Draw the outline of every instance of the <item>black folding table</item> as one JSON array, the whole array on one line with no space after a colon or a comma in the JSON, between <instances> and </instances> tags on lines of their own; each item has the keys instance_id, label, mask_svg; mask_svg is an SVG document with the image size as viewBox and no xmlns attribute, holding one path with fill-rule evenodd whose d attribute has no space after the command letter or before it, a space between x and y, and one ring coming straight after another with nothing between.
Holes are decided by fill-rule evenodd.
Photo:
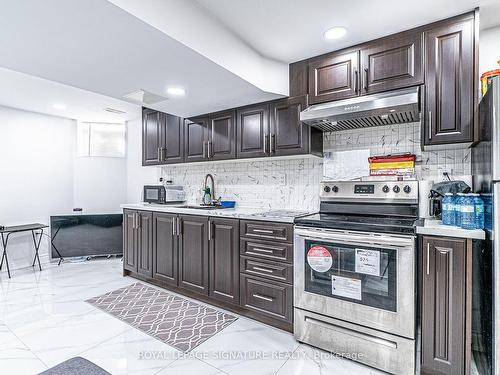
<instances>
[{"instance_id":1,"label":"black folding table","mask_svg":"<svg viewBox=\"0 0 500 375\"><path fill-rule=\"evenodd\" d=\"M3 227L5 228L0 229L0 233L2 242L3 250L2 258L0 264L0 270L2 269L3 263L5 258L5 261L9 278L11 278L7 255L7 246L10 235L14 233L18 233L31 231L34 245L35 249L35 255L32 266L33 267L35 266L35 262L38 261L38 265L41 272L41 267L39 255L39 249L44 229L49 227L48 225L37 223L29 224Z\"/></svg>"}]
</instances>

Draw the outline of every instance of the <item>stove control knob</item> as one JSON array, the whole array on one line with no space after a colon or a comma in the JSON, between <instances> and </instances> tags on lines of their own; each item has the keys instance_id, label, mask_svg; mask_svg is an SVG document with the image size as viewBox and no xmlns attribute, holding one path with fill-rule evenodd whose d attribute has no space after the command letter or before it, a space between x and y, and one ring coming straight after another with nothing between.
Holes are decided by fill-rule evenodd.
<instances>
[{"instance_id":1,"label":"stove control knob","mask_svg":"<svg viewBox=\"0 0 500 375\"><path fill-rule=\"evenodd\" d=\"M385 185L384 185L382 189L382 190L384 193L388 193L390 190L389 186Z\"/></svg>"},{"instance_id":2,"label":"stove control knob","mask_svg":"<svg viewBox=\"0 0 500 375\"><path fill-rule=\"evenodd\" d=\"M326 186L323 188L324 192L329 193L331 190L329 186Z\"/></svg>"},{"instance_id":3,"label":"stove control knob","mask_svg":"<svg viewBox=\"0 0 500 375\"><path fill-rule=\"evenodd\" d=\"M411 191L411 187L408 185L406 185L403 189L403 191L407 194L409 194Z\"/></svg>"},{"instance_id":4,"label":"stove control knob","mask_svg":"<svg viewBox=\"0 0 500 375\"><path fill-rule=\"evenodd\" d=\"M399 193L400 191L400 187L396 185L396 186L393 187L393 192L395 193Z\"/></svg>"},{"instance_id":5,"label":"stove control knob","mask_svg":"<svg viewBox=\"0 0 500 375\"><path fill-rule=\"evenodd\" d=\"M333 192L336 193L340 190L339 189L337 186L333 186L332 189Z\"/></svg>"}]
</instances>

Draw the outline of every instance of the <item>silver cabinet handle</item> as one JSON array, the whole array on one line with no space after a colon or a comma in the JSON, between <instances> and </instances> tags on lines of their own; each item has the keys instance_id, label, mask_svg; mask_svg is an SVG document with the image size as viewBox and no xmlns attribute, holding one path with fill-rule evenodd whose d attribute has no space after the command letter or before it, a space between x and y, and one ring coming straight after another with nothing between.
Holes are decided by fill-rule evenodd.
<instances>
[{"instance_id":1,"label":"silver cabinet handle","mask_svg":"<svg viewBox=\"0 0 500 375\"><path fill-rule=\"evenodd\" d=\"M428 114L428 139L431 140L432 138L432 111L429 111Z\"/></svg>"},{"instance_id":2,"label":"silver cabinet handle","mask_svg":"<svg viewBox=\"0 0 500 375\"><path fill-rule=\"evenodd\" d=\"M176 233L178 236L182 234L182 227L181 218L177 217L177 229Z\"/></svg>"},{"instance_id":3,"label":"silver cabinet handle","mask_svg":"<svg viewBox=\"0 0 500 375\"><path fill-rule=\"evenodd\" d=\"M270 135L269 138L269 154L271 155L273 152L273 135Z\"/></svg>"},{"instance_id":4,"label":"silver cabinet handle","mask_svg":"<svg viewBox=\"0 0 500 375\"><path fill-rule=\"evenodd\" d=\"M429 275L430 273L430 243L427 243L427 251L426 268L426 274Z\"/></svg>"},{"instance_id":5,"label":"silver cabinet handle","mask_svg":"<svg viewBox=\"0 0 500 375\"><path fill-rule=\"evenodd\" d=\"M212 223L210 220L208 223L208 236L209 242L212 238Z\"/></svg>"},{"instance_id":6,"label":"silver cabinet handle","mask_svg":"<svg viewBox=\"0 0 500 375\"><path fill-rule=\"evenodd\" d=\"M172 236L176 236L177 235L176 230L176 217L173 217L172 222Z\"/></svg>"},{"instance_id":7,"label":"silver cabinet handle","mask_svg":"<svg viewBox=\"0 0 500 375\"><path fill-rule=\"evenodd\" d=\"M136 229L136 213L133 213L132 220L132 229Z\"/></svg>"},{"instance_id":8,"label":"silver cabinet handle","mask_svg":"<svg viewBox=\"0 0 500 375\"><path fill-rule=\"evenodd\" d=\"M251 268L255 269L253 270L269 273L273 273L274 271L270 269L258 267L259 266L255 266Z\"/></svg>"},{"instance_id":9,"label":"silver cabinet handle","mask_svg":"<svg viewBox=\"0 0 500 375\"><path fill-rule=\"evenodd\" d=\"M157 161L160 162L161 162L161 147L158 147L157 152Z\"/></svg>"},{"instance_id":10,"label":"silver cabinet handle","mask_svg":"<svg viewBox=\"0 0 500 375\"><path fill-rule=\"evenodd\" d=\"M368 91L368 87L369 73L369 69L367 68L364 69L365 73L365 79L364 88L366 92Z\"/></svg>"},{"instance_id":11,"label":"silver cabinet handle","mask_svg":"<svg viewBox=\"0 0 500 375\"><path fill-rule=\"evenodd\" d=\"M259 229L255 229L252 231L259 233L273 234L275 232L271 230Z\"/></svg>"},{"instance_id":12,"label":"silver cabinet handle","mask_svg":"<svg viewBox=\"0 0 500 375\"><path fill-rule=\"evenodd\" d=\"M270 302L272 302L274 299L270 297L264 296L260 294L252 294L253 297L263 300Z\"/></svg>"},{"instance_id":13,"label":"silver cabinet handle","mask_svg":"<svg viewBox=\"0 0 500 375\"><path fill-rule=\"evenodd\" d=\"M254 247L252 250L259 252L261 252L271 254L274 252L271 250L259 248Z\"/></svg>"},{"instance_id":14,"label":"silver cabinet handle","mask_svg":"<svg viewBox=\"0 0 500 375\"><path fill-rule=\"evenodd\" d=\"M358 70L355 70L354 72L355 78L355 82L354 86L355 94L358 94L359 82L359 74Z\"/></svg>"},{"instance_id":15,"label":"silver cabinet handle","mask_svg":"<svg viewBox=\"0 0 500 375\"><path fill-rule=\"evenodd\" d=\"M209 160L212 156L212 149L211 145L212 143L211 141L207 141L207 157Z\"/></svg>"},{"instance_id":16,"label":"silver cabinet handle","mask_svg":"<svg viewBox=\"0 0 500 375\"><path fill-rule=\"evenodd\" d=\"M136 229L140 229L141 227L141 218L139 213L137 213L137 225Z\"/></svg>"},{"instance_id":17,"label":"silver cabinet handle","mask_svg":"<svg viewBox=\"0 0 500 375\"><path fill-rule=\"evenodd\" d=\"M203 141L202 148L202 158L206 158L206 143L207 142Z\"/></svg>"},{"instance_id":18,"label":"silver cabinet handle","mask_svg":"<svg viewBox=\"0 0 500 375\"><path fill-rule=\"evenodd\" d=\"M166 161L167 149L168 148L164 147L162 149L162 162L165 162Z\"/></svg>"},{"instance_id":19,"label":"silver cabinet handle","mask_svg":"<svg viewBox=\"0 0 500 375\"><path fill-rule=\"evenodd\" d=\"M265 135L264 138L264 154L267 154L268 153L267 148L269 143L268 141L269 135Z\"/></svg>"}]
</instances>

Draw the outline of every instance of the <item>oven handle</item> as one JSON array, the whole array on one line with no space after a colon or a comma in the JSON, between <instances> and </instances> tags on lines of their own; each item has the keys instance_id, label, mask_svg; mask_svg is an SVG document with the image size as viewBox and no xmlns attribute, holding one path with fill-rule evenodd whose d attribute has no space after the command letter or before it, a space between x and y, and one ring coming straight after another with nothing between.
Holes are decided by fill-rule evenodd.
<instances>
[{"instance_id":1,"label":"oven handle","mask_svg":"<svg viewBox=\"0 0 500 375\"><path fill-rule=\"evenodd\" d=\"M383 245L384 247L397 248L399 249L404 248L409 248L413 249L414 245L414 236L407 236L403 237L399 236L381 235L371 235L367 233L360 234L347 231L342 231L306 229L299 227L295 227L294 231L295 235L305 239L306 238L312 240L323 240L335 241L340 243L360 245L362 246L373 245Z\"/></svg>"}]
</instances>

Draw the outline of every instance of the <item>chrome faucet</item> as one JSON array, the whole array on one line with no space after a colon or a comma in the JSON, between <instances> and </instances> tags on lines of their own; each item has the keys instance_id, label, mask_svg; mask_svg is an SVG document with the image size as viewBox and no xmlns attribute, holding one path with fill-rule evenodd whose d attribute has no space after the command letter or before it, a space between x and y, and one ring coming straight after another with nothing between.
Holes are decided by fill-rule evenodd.
<instances>
[{"instance_id":1,"label":"chrome faucet","mask_svg":"<svg viewBox=\"0 0 500 375\"><path fill-rule=\"evenodd\" d=\"M207 185L209 177L211 181L210 196L210 202L203 202L206 204L212 204L215 200L215 194L214 179L213 175L209 174L208 173L205 177L203 191L204 189L204 195L206 194L205 191L208 186Z\"/></svg>"}]
</instances>

